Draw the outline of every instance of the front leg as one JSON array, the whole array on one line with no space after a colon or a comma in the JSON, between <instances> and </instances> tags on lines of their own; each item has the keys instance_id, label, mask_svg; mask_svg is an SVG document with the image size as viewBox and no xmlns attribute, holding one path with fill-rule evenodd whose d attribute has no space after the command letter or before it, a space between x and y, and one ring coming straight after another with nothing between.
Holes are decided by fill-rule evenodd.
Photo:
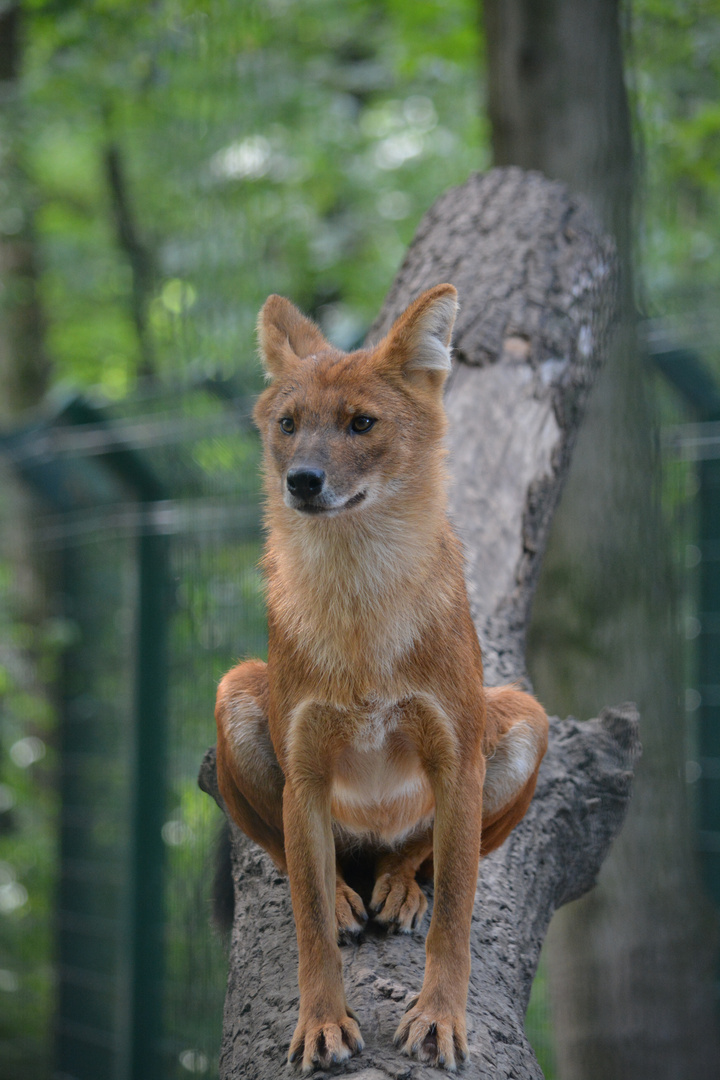
<instances>
[{"instance_id":1,"label":"front leg","mask_svg":"<svg viewBox=\"0 0 720 1080\"><path fill-rule=\"evenodd\" d=\"M470 968L470 934L480 850L484 763L480 756L477 761L459 769L456 764L437 771L432 777L436 803L434 831L434 863L435 897L432 918L426 941L426 968L421 992L404 1017L395 1034L395 1043L411 1056L455 1071L456 1063L467 1058L466 1007Z\"/></svg>"},{"instance_id":2,"label":"front leg","mask_svg":"<svg viewBox=\"0 0 720 1080\"><path fill-rule=\"evenodd\" d=\"M302 1072L308 1073L317 1065L324 1067L343 1061L364 1048L358 1025L349 1013L344 991L341 954L337 944L335 907L336 899L335 851L331 825L329 790L323 783L293 782L287 780L283 800L283 817L286 855L297 935L299 960L298 978L300 991L299 1019L289 1050L289 1062L302 1058Z\"/></svg>"}]
</instances>

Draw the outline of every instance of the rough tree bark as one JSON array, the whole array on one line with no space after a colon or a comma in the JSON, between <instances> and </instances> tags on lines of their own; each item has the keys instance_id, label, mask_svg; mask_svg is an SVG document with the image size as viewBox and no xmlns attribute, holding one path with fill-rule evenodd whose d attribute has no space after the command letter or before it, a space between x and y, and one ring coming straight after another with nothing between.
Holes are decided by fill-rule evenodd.
<instances>
[{"instance_id":1,"label":"rough tree bark","mask_svg":"<svg viewBox=\"0 0 720 1080\"><path fill-rule=\"evenodd\" d=\"M620 315L605 369L592 395L544 563L530 635L532 670L540 698L553 710L576 709L588 716L609 698L631 696L649 721L643 735L645 753L629 820L592 896L565 910L554 923L547 943L558 1067L562 1080L658 1080L689 1076L704 1080L717 1076L720 1057L714 996L712 916L695 867L694 837L680 768L685 756L685 726L680 705L679 649L672 617L669 546L659 506L654 424L637 336L632 264L634 172L630 113L625 85L621 18L630 8L618 0L559 0L543 5L531 0L483 0L488 57L488 101L495 164L537 169L585 196L615 240L620 263Z\"/></svg>"},{"instance_id":2,"label":"rough tree bark","mask_svg":"<svg viewBox=\"0 0 720 1080\"><path fill-rule=\"evenodd\" d=\"M471 177L465 185L444 195L426 215L370 336L377 339L416 294L445 279L457 285L462 303L455 334L456 359L448 390L453 518L468 548L467 574L472 610L484 650L488 683L525 678L524 633L547 532L589 389L600 362L613 303L614 255L590 213L560 185L513 168ZM529 813L504 846L481 863L472 934L473 967L468 1014L471 1059L464 1072L467 1077L526 1078L542 1076L522 1027L541 944L554 909L589 889L627 808L633 764L639 752L635 708L624 705L586 723L553 720L550 747ZM264 854L234 829L234 874L236 897L220 1074L226 1080L274 1080L283 1068L297 1009L296 948L288 885ZM343 1070L368 1079L436 1076L438 1072L398 1055L390 1042L404 1004L420 987L424 962L424 932L408 937L376 935L370 926L365 942L344 949L347 996L360 1017L367 1048ZM209 752L201 770L200 785L218 800L213 751Z\"/></svg>"}]
</instances>

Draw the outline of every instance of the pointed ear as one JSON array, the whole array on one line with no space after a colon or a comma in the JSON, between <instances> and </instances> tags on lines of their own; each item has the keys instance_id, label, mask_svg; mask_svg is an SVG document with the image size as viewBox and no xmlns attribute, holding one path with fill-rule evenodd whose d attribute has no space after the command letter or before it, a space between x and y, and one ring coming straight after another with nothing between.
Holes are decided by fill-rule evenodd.
<instances>
[{"instance_id":1,"label":"pointed ear","mask_svg":"<svg viewBox=\"0 0 720 1080\"><path fill-rule=\"evenodd\" d=\"M415 378L425 373L432 375L432 381L442 383L451 368L451 335L458 307L456 288L449 284L439 284L419 296L397 320L380 346L384 353L387 366Z\"/></svg>"},{"instance_id":2,"label":"pointed ear","mask_svg":"<svg viewBox=\"0 0 720 1080\"><path fill-rule=\"evenodd\" d=\"M261 309L258 320L257 329L260 354L268 377L272 378L281 373L287 364L297 359L301 359L329 345L319 328L309 319L304 316L290 301L278 295L271 295Z\"/></svg>"}]
</instances>

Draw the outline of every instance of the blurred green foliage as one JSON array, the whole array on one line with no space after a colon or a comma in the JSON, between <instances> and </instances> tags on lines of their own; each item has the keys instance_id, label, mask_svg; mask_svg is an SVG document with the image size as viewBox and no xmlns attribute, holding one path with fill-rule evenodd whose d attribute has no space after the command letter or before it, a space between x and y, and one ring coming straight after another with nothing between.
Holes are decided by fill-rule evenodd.
<instances>
[{"instance_id":1,"label":"blurred green foliage","mask_svg":"<svg viewBox=\"0 0 720 1080\"><path fill-rule=\"evenodd\" d=\"M56 887L58 798L54 708L48 689L54 679L68 628L49 618L38 635L19 617L12 575L0 574L0 730L2 738L0 745L0 1071L11 1080L25 1076L31 1080L48 1074L49 1058L48 1027L52 1011L53 970L53 906Z\"/></svg>"},{"instance_id":2,"label":"blurred green foliage","mask_svg":"<svg viewBox=\"0 0 720 1080\"><path fill-rule=\"evenodd\" d=\"M716 298L720 267L720 3L716 0L637 0L632 6L628 75L636 106L639 171L639 267L647 314L670 319L683 339L699 348L720 375L720 320Z\"/></svg>"},{"instance_id":3,"label":"blurred green foliage","mask_svg":"<svg viewBox=\"0 0 720 1080\"><path fill-rule=\"evenodd\" d=\"M134 388L139 349L131 315L132 268L117 239L104 155L116 145L123 161L131 212L153 267L149 315L158 373L173 377L191 368L251 371L255 314L268 292L283 292L317 316L340 345L352 345L371 321L423 211L442 190L490 163L487 124L483 109L481 16L476 2L384 0L306 1L161 0L151 5L131 0L37 0L27 3L22 89L25 164L34 184L36 229L42 260L41 284L56 379L97 387L114 399ZM720 269L720 107L718 101L720 6L716 0L636 0L628 24L629 79L638 121L642 190L640 225L642 274L649 313L684 315L704 299L702 317L714 324L715 306L709 298ZM0 223L15 228L18 207L5 206Z\"/></svg>"},{"instance_id":4,"label":"blurred green foliage","mask_svg":"<svg viewBox=\"0 0 720 1080\"><path fill-rule=\"evenodd\" d=\"M131 212L154 269L148 308L158 376L174 377L189 370L239 371L255 386L253 331L257 310L270 291L285 293L318 317L336 341L347 347L358 339L374 316L419 218L438 193L489 163L479 76L480 36L473 2L380 3L355 0L338 6L323 0L212 3L34 3L28 13L24 84L26 152L36 192L36 224L43 262L42 288L56 378L99 387L106 396L117 398L134 388L140 359L131 316L132 267L117 241L104 155L116 145L124 165Z\"/></svg>"},{"instance_id":5,"label":"blurred green foliage","mask_svg":"<svg viewBox=\"0 0 720 1080\"><path fill-rule=\"evenodd\" d=\"M236 392L260 387L253 331L258 308L270 292L282 292L319 320L331 340L346 349L360 340L377 311L421 216L440 192L490 164L489 133L484 107L481 13L477 0L204 0L26 0L14 150L28 179L29 203L19 206L0 157L0 236L13 237L31 216L55 387L72 385L97 393L133 416L158 407L159 395L217 372L233 377ZM720 318L714 294L720 270L720 3L716 0L635 0L628 24L628 73L640 150L639 257L644 306L651 315L670 317L720 373ZM39 630L15 616L2 628L0 798L0 903L0 1040L11 1037L17 1060L3 1059L7 1075L43 1076L48 1055L43 1036L52 1007L51 912L57 817L51 688L58 659L72 643L72 626L49 618ZM233 637L235 604L261 612L256 542L218 549L209 562L186 546L173 625L173 710L186 734L177 742L168 797L169 862L178 890L189 859L200 860L199 837L212 807L193 785L200 751L213 736L208 723L212 682L241 651L262 652L261 615L252 615L243 640ZM181 479L184 493L229 493L257 471L257 443L246 435L208 432L194 442ZM195 880L187 878L187 891L168 895L174 1009L190 1015L182 926L199 917ZM187 408L189 418L213 420L206 399L198 395ZM120 196L109 175L113 153L120 164ZM146 319L148 343L138 333L137 314ZM161 465L164 451L150 451Z\"/></svg>"}]
</instances>

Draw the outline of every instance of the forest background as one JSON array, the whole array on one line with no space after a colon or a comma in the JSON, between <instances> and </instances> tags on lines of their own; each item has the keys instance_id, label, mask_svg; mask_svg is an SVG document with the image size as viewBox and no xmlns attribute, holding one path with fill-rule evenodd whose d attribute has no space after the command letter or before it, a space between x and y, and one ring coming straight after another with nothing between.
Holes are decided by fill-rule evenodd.
<instances>
[{"instance_id":1,"label":"forest background","mask_svg":"<svg viewBox=\"0 0 720 1080\"><path fill-rule=\"evenodd\" d=\"M443 190L492 165L482 7L469 0L418 3L311 0L232 3L30 0L0 3L0 299L0 418L6 431L74 390L119 410L207 380L231 380L233 394L253 393L262 384L253 343L257 310L271 291L289 295L342 349L357 345L376 313L423 212ZM623 39L637 163L635 257L639 311L674 339L694 348L720 379L720 316L716 296L720 267L720 6L716 0L637 0L623 8ZM9 628L0 673L3 708L0 759L0 814L12 815L0 864L1 930L0 993L24 1004L5 1013L8 1037L38 1046L37 1075L41 1075L53 984L51 956L56 758L53 749L52 665L65 647L66 624L43 618L32 628L46 667L37 675L36 647ZM255 470L254 442L207 437L193 444L193 466L214 476ZM657 402L667 421L679 419L670 395L658 385ZM17 570L4 568L6 590ZM667 487L667 500L686 497ZM17 658L33 659L32 674Z\"/></svg>"},{"instance_id":2,"label":"forest background","mask_svg":"<svg viewBox=\"0 0 720 1080\"><path fill-rule=\"evenodd\" d=\"M25 3L16 81L5 79L2 236L20 236L30 227L38 250L39 290L50 383L89 387L112 400L132 390L140 377L173 378L195 367L244 373L249 386L258 387L253 338L257 310L270 290L289 294L345 347L357 341L372 319L423 212L442 190L491 164L481 14L476 3L294 3L278 0L263 4L34 2ZM640 182L639 260L645 314L675 318L713 364L717 364L717 305L712 301L720 263L718 236L720 169L718 78L719 6L711 0L638 0L626 14L627 85L632 99ZM120 228L125 213L133 236Z\"/></svg>"}]
</instances>

